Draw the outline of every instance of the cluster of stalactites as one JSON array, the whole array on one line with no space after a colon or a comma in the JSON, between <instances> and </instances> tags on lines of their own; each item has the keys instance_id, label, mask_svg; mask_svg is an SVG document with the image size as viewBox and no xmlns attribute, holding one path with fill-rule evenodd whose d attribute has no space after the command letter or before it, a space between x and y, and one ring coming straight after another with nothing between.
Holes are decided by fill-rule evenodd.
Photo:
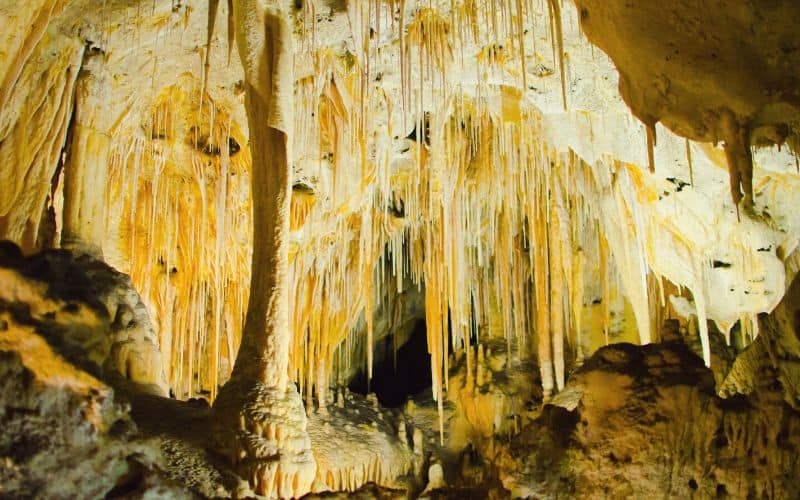
<instances>
[{"instance_id":1,"label":"cluster of stalactites","mask_svg":"<svg viewBox=\"0 0 800 500\"><path fill-rule=\"evenodd\" d=\"M353 52L362 70L360 77L362 95L359 101L362 114L366 111L369 89L380 52L386 50L383 34L387 32L399 39L398 48L402 109L413 114L418 110L413 107L413 92L432 93L433 89L427 87L435 80L436 87L446 85L448 68L454 60L461 60L461 66L476 46L481 50L477 60L479 73L485 74L488 67L507 66L508 74L515 76L515 84L527 89L528 58L540 59L537 49L536 19L545 16L549 23L549 32L541 34L550 38L553 64L559 66L563 104L567 107L562 20L562 0L456 0L437 2L421 2L413 0L362 0L347 3L347 14L353 41ZM315 0L307 0L302 3L304 36L303 50L313 52L319 48L316 33L316 23L319 7Z\"/></svg>"},{"instance_id":2,"label":"cluster of stalactites","mask_svg":"<svg viewBox=\"0 0 800 500\"><path fill-rule=\"evenodd\" d=\"M559 277L552 293L561 293L558 324L569 324L556 333L547 360L564 359L562 335L580 328L580 319L569 321L582 306L582 278L579 259L549 258L549 217L561 206L558 231L577 235L558 239L569 242L583 238L585 218L568 209L579 195L566 185L567 174L552 178L550 168L578 169L547 151L541 143L537 116L527 111L520 92L510 87L487 85L475 92L488 97L475 98L464 92L440 91L433 100L441 104L432 112L419 114L418 133L410 155L416 167L406 169L393 166L392 112L399 112L385 95L361 85L369 57L368 43L357 62L341 63L330 49L318 49L314 54L315 72L298 82L298 144L305 144L305 155L318 159L318 179L330 168L331 184L327 199L315 201L308 216L303 217L308 237L298 244L292 256L293 322L292 372L309 395L314 392L323 407L328 384L357 361L364 362L368 377L372 370L373 316L376 287L402 286L404 276L425 287L428 334L436 399L441 402L447 379L448 352L478 340L490 299L503 304L503 329L509 342L521 347L533 333L536 315L550 317L550 268L539 277L547 296L547 304L536 307L533 266L534 230L544 235L541 244ZM452 53L451 21L431 8L420 8L406 26L401 54L405 68L402 95L418 99L410 108L422 110L424 87L437 78L432 73L413 83L408 80L414 53L417 65L429 64L433 73L444 74ZM366 324L366 342L351 341L350 335L362 316ZM467 6L460 6L459 20L478 14ZM558 379L563 381L564 361L555 363ZM538 321L541 329L549 339L549 322ZM349 14L363 20L366 14L357 9ZM384 274L387 262L391 263L391 277ZM366 346L365 355L352 351ZM313 164L304 175L316 173ZM560 253L576 255L569 247ZM345 180L360 179L356 186Z\"/></svg>"},{"instance_id":3,"label":"cluster of stalactites","mask_svg":"<svg viewBox=\"0 0 800 500\"><path fill-rule=\"evenodd\" d=\"M580 354L580 333L583 298L582 248L588 247L597 234L584 206L580 186L586 167L573 157L564 158L548 150L540 139L538 118L533 114L517 111L524 108L515 90L501 87L498 97L502 104L494 108L479 100L455 98L442 127L434 127L430 157L423 171L421 202L412 205L424 207L420 232L423 245L405 245L413 252L409 262L422 264L421 272L411 273L422 277L426 291L426 317L436 399L441 400L442 387L447 385L448 353L480 340L482 325L490 324L490 304L493 299L499 304L500 322L509 350L524 355L535 337L545 393L563 387L565 372L565 340L573 345L573 352ZM516 100L516 106L503 102ZM416 248L422 255L412 255Z\"/></svg>"},{"instance_id":4,"label":"cluster of stalactites","mask_svg":"<svg viewBox=\"0 0 800 500\"><path fill-rule=\"evenodd\" d=\"M526 24L536 13L532 2L519 1L488 5L479 1L451 2L448 10L438 10L430 4L415 6L402 2L350 2L347 11L353 31L355 50L362 72L354 108L360 113L352 120L362 154L351 156L373 164L361 166L361 171L375 172L375 178L395 181L393 185L379 182L371 196L378 206L402 200L404 222L403 243L386 244L398 238L362 227L361 262L371 263L353 283L362 283L367 329L367 374L371 372L374 249L389 246L398 284L405 273L425 285L429 351L431 355L434 396L441 406L447 379L449 352L478 340L491 290L499 295L507 343L517 342L519 351L534 331L541 332L538 348L546 392L564 385L564 337L570 332L579 336L583 283L580 253L570 246L582 247L587 217L576 208L578 193L567 184L568 174L552 176L550 171L571 169L577 162L565 162L543 148L535 117L525 115L519 92L485 83L473 91L502 103L494 109L480 98L473 101L459 90L447 91L447 70L458 48L463 60L466 44L483 46L477 64L496 67L508 60L520 60L519 82L526 88ZM417 171L393 173L379 153L367 159L363 151L381 147L370 143L377 134L364 104L371 102L369 72L380 41L380 25L398 30L402 113L416 120L417 146L413 153ZM554 57L563 69L560 2L547 1ZM431 101L437 109L431 114L424 106Z\"/></svg>"},{"instance_id":5,"label":"cluster of stalactites","mask_svg":"<svg viewBox=\"0 0 800 500\"><path fill-rule=\"evenodd\" d=\"M484 88L485 97L475 98L462 94L448 95L442 108L430 114L429 141L415 142L413 167L393 170L387 155L375 154L366 166L349 165L349 169L374 171L374 179L388 179L388 192L379 181L370 185L372 192L364 193L373 202L357 215L346 218L324 252L317 248L307 252L317 258L311 265L295 256L294 267L307 269L295 272L295 340L292 364L309 394L314 385L322 406L329 382L340 372L348 372L354 360L365 360L367 373L371 372L372 327L375 287L395 286L401 291L404 276L425 287L425 310L434 395L441 406L447 388L449 353L480 341L487 324L497 324L510 349L524 356L536 338L546 393L563 386L566 366L574 361L565 355L565 342L576 356L581 356L580 330L584 298L583 248L600 254L604 248L582 197L588 179L586 166L573 156L559 156L543 145L537 114L527 111L519 93L510 87ZM362 309L367 325L367 343L353 342L348 337ZM379 150L391 141L377 141L366 148ZM491 303L499 304L500 318L492 317ZM366 357L351 350L366 345ZM389 275L383 272L391 262Z\"/></svg>"},{"instance_id":6,"label":"cluster of stalactites","mask_svg":"<svg viewBox=\"0 0 800 500\"><path fill-rule=\"evenodd\" d=\"M119 246L107 249L109 261L128 271L146 300L156 321L162 354L167 361L167 377L173 393L178 397L190 397L207 390L211 393L230 372L238 345L247 299L250 265L250 203L247 195L250 161L248 149L238 146L243 139L226 110L206 94L199 100L200 91L189 84L172 86L162 91L145 115L137 138L117 141L112 148L107 199L108 232L119 235Z\"/></svg>"},{"instance_id":7,"label":"cluster of stalactites","mask_svg":"<svg viewBox=\"0 0 800 500\"><path fill-rule=\"evenodd\" d=\"M295 169L308 184L296 184L292 199L292 249L290 254L291 376L324 407L328 385L359 362L372 374L373 316L380 287L401 286L406 275L426 289L426 314L435 396L441 404L446 389L449 353L479 341L487 323L499 324L508 344L521 353L535 351L540 359L546 393L564 384L565 340L579 356L583 286L582 248L594 248L608 259L595 224L590 222L576 182L586 171L579 161L550 152L541 142L538 118L526 108L522 94L513 87L484 83L477 89L438 88L432 112L423 112L424 94L433 92L431 82L442 81L457 48L468 42L495 47L493 40L520 37L510 46L524 54L526 34L519 23L536 13L531 2L503 2L499 9L488 9L479 1L465 1L441 12L427 6L412 10L402 1L386 5L349 3L355 31L379 25L400 32L405 108L399 109L384 92L365 84L374 50L367 35L355 60L345 60L326 47L313 49L313 73L297 82L295 141ZM157 99L144 126L145 139L117 145L112 156L110 219L118 220L127 247L120 250L159 321L162 351L170 362L169 380L175 394L184 398L216 387L228 376L240 337L249 274L249 200L246 195L249 155L237 153L243 139L223 107L206 96L204 86L189 93L170 88ZM393 112L418 117L418 137L412 150L414 169L393 167ZM366 339L352 339L361 317L366 324ZM548 2L555 33L558 29L557 3ZM489 319L492 303L500 304L501 318ZM499 53L493 52L485 64L500 64ZM130 183L114 182L113 177L132 179ZM401 20L387 14L398 9Z\"/></svg>"},{"instance_id":8,"label":"cluster of stalactites","mask_svg":"<svg viewBox=\"0 0 800 500\"><path fill-rule=\"evenodd\" d=\"M532 208L552 204L549 187L530 187L549 183L550 155L540 149L534 119L512 112L513 131L508 131L506 111L520 104L520 99L493 114L481 102L466 111L456 102L465 98L441 92L436 97L450 123L431 133L438 136L415 150L416 172L399 174L391 170L389 150L392 118L375 125L374 105L392 114L392 100L366 85L381 28L399 31L403 114L421 115L423 97L431 81L444 78L456 48L470 43L496 47L495 40L510 40L520 54L522 82L525 78L525 20L538 13L531 2L504 2L493 10L477 0L458 3L447 12L401 2L350 2L348 7L356 41L356 62L348 67L326 49L314 49L314 76L298 82L299 110L295 137L319 153L319 169L330 168L331 186L324 200L311 190L296 189L292 202L292 230L298 234L291 265L293 345L289 370L310 396L314 389L322 406L329 380L363 358L353 350L364 342L346 341L362 316L367 324L366 370L370 374L375 287L388 286L389 278L375 273L391 253L394 283L407 274L427 287L426 310L437 400L446 382L448 351L478 339L491 289L501 294L506 337L522 345L547 306L536 306L531 238L538 225L547 224L552 210ZM161 323L162 348L175 369L168 374L175 394L186 397L208 388L212 393L231 368L247 297L248 255L236 248L247 235L248 204L241 201L241 189L230 185L231 144L210 131L224 123L212 102L197 105L207 126L183 130L201 153L191 160L192 170L167 180L168 164L182 99L172 93L155 104L149 132L156 145L137 141L116 148L112 163L116 175L133 177L132 188L117 211L131 249L122 251ZM547 3L554 35L561 30L558 2ZM531 192L545 193L526 205L532 212L523 214L514 198L528 199ZM384 208L400 198L405 214L399 218ZM557 336L548 359L563 359ZM250 163L243 156L238 169L245 173ZM563 363L556 362L555 373L563 373ZM187 217L200 204L200 216ZM368 35L372 26L379 31L377 38ZM486 60L487 65L498 64L497 56ZM209 164L203 154L219 157ZM457 169L442 168L455 161ZM525 144L512 153L512 144ZM348 179L362 179L355 187ZM422 77L411 81L414 70ZM566 215L560 227L569 227ZM460 120L471 124L454 126Z\"/></svg>"}]
</instances>

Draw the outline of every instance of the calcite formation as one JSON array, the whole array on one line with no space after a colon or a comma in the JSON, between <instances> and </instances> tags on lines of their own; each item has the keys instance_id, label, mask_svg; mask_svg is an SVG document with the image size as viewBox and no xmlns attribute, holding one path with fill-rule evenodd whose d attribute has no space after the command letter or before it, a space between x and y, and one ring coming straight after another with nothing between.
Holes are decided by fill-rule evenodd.
<instances>
[{"instance_id":1,"label":"calcite formation","mask_svg":"<svg viewBox=\"0 0 800 500\"><path fill-rule=\"evenodd\" d=\"M577 0L582 28L590 39L608 53L620 72L620 92L634 114L648 128L648 143L656 143L655 125L660 122L683 137L700 142L723 142L730 174L730 188L735 204L744 199L748 205L753 204L753 163L751 146L787 144L797 151L798 78L796 72L789 70L800 62L800 56L796 36L800 7L791 0L774 2L767 6L755 1L719 2L696 1L633 5L629 2Z\"/></svg>"},{"instance_id":2,"label":"calcite formation","mask_svg":"<svg viewBox=\"0 0 800 500\"><path fill-rule=\"evenodd\" d=\"M134 441L145 456L123 480L112 473L86 491L64 489L63 497L162 488L160 471L202 496L278 497L362 489L362 494L576 496L672 495L793 497L798 403L797 271L800 122L800 7L792 0L630 2L582 0L314 0L144 1L0 0L0 240L0 308L12 334L0 333L11 388L33 376L68 401L80 390L32 368L32 353L41 350L58 370L131 403L113 411L140 424L127 441L114 438L96 445L112 453ZM11 494L59 494L34 488L32 465L15 476ZM82 443L63 441L54 446L97 461ZM600 471L619 466L618 482L606 484ZM5 391L0 412L13 407L13 392ZM10 444L27 428L3 433ZM377 403L407 398L397 409Z\"/></svg>"}]
</instances>

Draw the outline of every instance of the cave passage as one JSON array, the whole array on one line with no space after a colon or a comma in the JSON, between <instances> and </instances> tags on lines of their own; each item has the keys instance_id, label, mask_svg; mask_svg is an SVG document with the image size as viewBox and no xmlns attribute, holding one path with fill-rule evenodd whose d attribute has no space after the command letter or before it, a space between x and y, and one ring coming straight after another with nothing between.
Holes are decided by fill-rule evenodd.
<instances>
[{"instance_id":1,"label":"cave passage","mask_svg":"<svg viewBox=\"0 0 800 500\"><path fill-rule=\"evenodd\" d=\"M392 336L388 336L382 341L384 349L385 356L376 356L376 363L373 369L373 377L369 386L369 390L375 393L381 405L388 408L394 408L403 405L408 398L416 395L431 387L432 383L430 356L427 349L427 332L425 319L419 319L416 323L413 331L408 341L397 349L396 368L392 354ZM369 391L365 370L361 369L350 383L349 389L354 392L366 395Z\"/></svg>"}]
</instances>

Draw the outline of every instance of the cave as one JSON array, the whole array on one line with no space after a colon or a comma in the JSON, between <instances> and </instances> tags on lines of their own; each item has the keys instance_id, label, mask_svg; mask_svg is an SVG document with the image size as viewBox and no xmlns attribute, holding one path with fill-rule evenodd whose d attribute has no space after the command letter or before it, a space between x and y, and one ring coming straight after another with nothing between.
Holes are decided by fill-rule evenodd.
<instances>
[{"instance_id":1,"label":"cave","mask_svg":"<svg viewBox=\"0 0 800 500\"><path fill-rule=\"evenodd\" d=\"M383 347L375 347L376 355L381 361L374 365L372 377L368 378L365 370L360 370L350 383L349 389L354 392L365 396L373 392L381 405L387 408L396 408L402 406L409 398L413 399L431 386L432 382L431 375L430 357L427 351L426 326L424 319L418 319L415 324L410 338L395 351L395 336L387 336L383 341Z\"/></svg>"},{"instance_id":2,"label":"cave","mask_svg":"<svg viewBox=\"0 0 800 500\"><path fill-rule=\"evenodd\" d=\"M800 498L800 84L800 3L796 0L665 0L657 3L620 0L111 0L0 0L0 426L0 498Z\"/></svg>"}]
</instances>

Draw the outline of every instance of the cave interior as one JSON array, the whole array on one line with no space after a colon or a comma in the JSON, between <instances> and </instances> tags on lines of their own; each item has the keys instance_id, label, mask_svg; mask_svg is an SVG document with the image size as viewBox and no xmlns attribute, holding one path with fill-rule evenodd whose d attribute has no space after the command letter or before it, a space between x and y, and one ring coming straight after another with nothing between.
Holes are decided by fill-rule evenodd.
<instances>
[{"instance_id":1,"label":"cave interior","mask_svg":"<svg viewBox=\"0 0 800 500\"><path fill-rule=\"evenodd\" d=\"M0 498L800 498L800 86L800 3L796 0L255 0L0 0Z\"/></svg>"}]
</instances>

